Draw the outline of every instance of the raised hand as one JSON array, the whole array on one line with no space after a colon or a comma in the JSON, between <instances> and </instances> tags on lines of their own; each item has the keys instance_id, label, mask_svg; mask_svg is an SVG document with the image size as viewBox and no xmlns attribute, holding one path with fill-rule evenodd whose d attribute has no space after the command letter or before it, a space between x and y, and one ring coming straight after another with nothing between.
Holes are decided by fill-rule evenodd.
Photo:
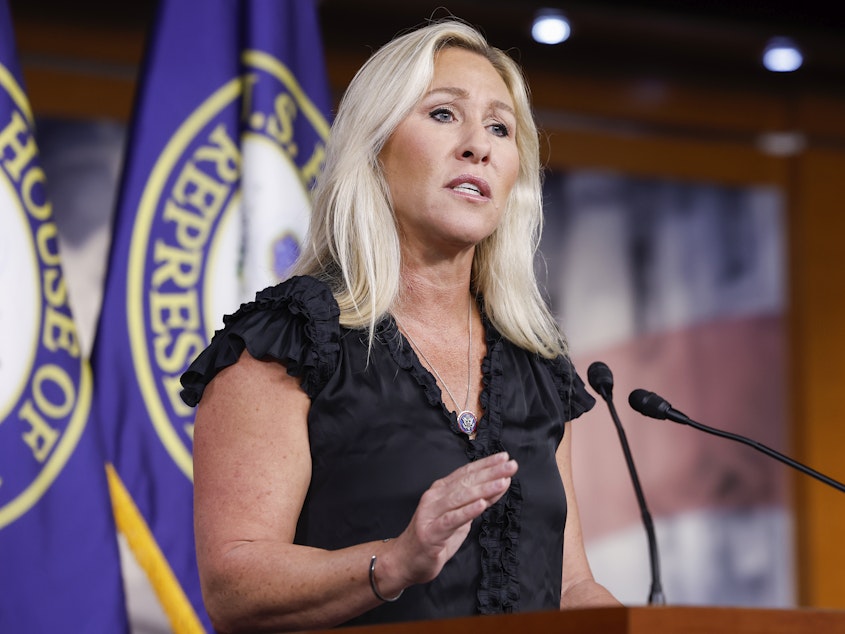
<instances>
[{"instance_id":1,"label":"raised hand","mask_svg":"<svg viewBox=\"0 0 845 634\"><path fill-rule=\"evenodd\" d=\"M510 485L511 478L519 468L505 451L465 465L433 483L421 497L419 504L408 526L392 545L391 567L402 587L429 581L437 576L445 563L455 554L469 532L471 522L503 495Z\"/></svg>"}]
</instances>

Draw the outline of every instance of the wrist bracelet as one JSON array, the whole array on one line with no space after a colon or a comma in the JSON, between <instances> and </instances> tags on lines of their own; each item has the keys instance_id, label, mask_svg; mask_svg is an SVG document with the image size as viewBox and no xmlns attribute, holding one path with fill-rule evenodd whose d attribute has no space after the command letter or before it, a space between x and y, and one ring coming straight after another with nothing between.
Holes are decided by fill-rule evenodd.
<instances>
[{"instance_id":1,"label":"wrist bracelet","mask_svg":"<svg viewBox=\"0 0 845 634\"><path fill-rule=\"evenodd\" d=\"M380 593L377 587L375 576L375 568L377 556L373 555L370 562L369 571L369 579L371 588L375 596L380 600L384 602L393 602L397 600L402 596L404 589L399 592L394 598L387 598Z\"/></svg>"}]
</instances>

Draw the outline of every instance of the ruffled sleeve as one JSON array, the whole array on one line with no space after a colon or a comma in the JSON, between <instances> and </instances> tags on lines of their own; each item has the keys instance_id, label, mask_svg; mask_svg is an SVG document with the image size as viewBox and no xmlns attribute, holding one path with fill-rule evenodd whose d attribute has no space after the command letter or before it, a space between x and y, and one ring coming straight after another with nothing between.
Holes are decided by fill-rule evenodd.
<instances>
[{"instance_id":1,"label":"ruffled sleeve","mask_svg":"<svg viewBox=\"0 0 845 634\"><path fill-rule=\"evenodd\" d=\"M209 345L195 360L181 378L182 387L181 399L190 406L195 406L200 400L206 386L221 370L235 363L245 348L256 360L268 357L285 364L288 374L301 378L302 389L312 399L320 392L337 367L340 345L339 308L328 287L322 282L310 277L299 276L260 291L253 302L242 304L238 311L223 318L224 327L216 332Z\"/></svg>"},{"instance_id":2,"label":"ruffled sleeve","mask_svg":"<svg viewBox=\"0 0 845 634\"><path fill-rule=\"evenodd\" d=\"M559 356L554 359L543 359L553 377L562 403L565 409L565 420L573 420L591 409L595 404L595 398L587 391L583 381L576 371L569 357Z\"/></svg>"}]
</instances>

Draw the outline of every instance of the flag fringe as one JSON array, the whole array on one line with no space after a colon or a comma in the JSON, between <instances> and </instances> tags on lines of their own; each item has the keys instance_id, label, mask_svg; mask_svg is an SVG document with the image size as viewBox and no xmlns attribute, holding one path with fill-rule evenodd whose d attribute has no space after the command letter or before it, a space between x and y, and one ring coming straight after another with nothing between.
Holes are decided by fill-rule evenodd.
<instances>
[{"instance_id":1,"label":"flag fringe","mask_svg":"<svg viewBox=\"0 0 845 634\"><path fill-rule=\"evenodd\" d=\"M144 571L172 627L174 634L204 634L205 630L201 622L158 545L147 524L111 463L106 468L110 493L117 527L124 536L139 565Z\"/></svg>"}]
</instances>

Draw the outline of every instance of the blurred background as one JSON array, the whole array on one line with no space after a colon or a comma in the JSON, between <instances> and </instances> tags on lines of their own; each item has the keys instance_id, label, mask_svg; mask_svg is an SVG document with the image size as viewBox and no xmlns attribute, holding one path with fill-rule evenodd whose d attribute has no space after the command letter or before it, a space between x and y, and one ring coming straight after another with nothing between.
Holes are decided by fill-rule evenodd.
<instances>
[{"instance_id":1,"label":"blurred background","mask_svg":"<svg viewBox=\"0 0 845 634\"><path fill-rule=\"evenodd\" d=\"M664 421L649 421L627 408L627 394L634 388L655 390L696 421L751 437L842 481L845 477L841 448L845 442L845 266L841 263L845 223L845 21L836 2L623 1L559 2L460 0L451 3L321 0L318 4L328 76L336 100L366 56L397 33L430 19L453 14L479 27L495 46L508 50L523 67L531 87L546 167L546 225L537 268L583 377L592 361L605 360L615 375L614 395L656 524L665 593L670 604L845 608L845 546L845 500L831 489L748 448ZM136 84L156 2L10 0L26 86L38 124L38 140L61 234L65 270L83 345L90 350L101 297L114 201ZM646 540L619 442L602 400L575 427L575 477L588 551L596 576L629 605L646 603L650 578ZM154 599L128 555L125 561L135 630L168 631ZM561 11L572 31L559 45L534 42L531 26L539 11ZM798 48L803 63L792 72L766 70L762 60L767 48L788 39Z\"/></svg>"}]
</instances>

